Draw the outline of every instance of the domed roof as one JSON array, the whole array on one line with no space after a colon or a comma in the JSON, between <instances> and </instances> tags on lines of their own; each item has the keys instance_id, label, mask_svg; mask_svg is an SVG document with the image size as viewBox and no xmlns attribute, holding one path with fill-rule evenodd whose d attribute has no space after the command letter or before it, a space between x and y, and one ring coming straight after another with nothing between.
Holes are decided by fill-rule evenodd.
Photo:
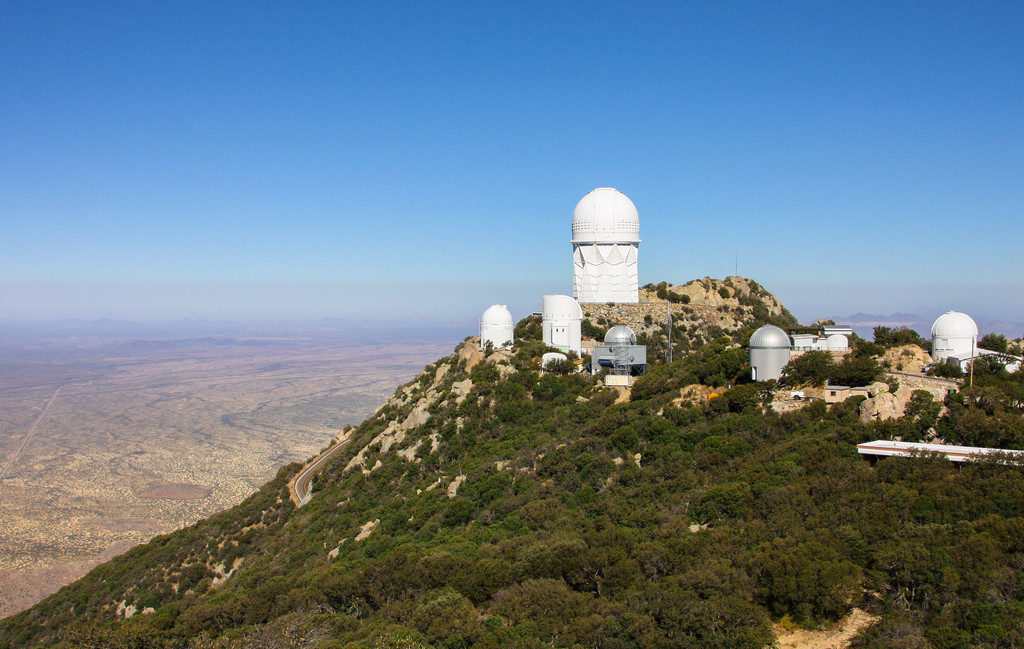
<instances>
[{"instance_id":1,"label":"domed roof","mask_svg":"<svg viewBox=\"0 0 1024 649\"><path fill-rule=\"evenodd\" d=\"M604 344L609 345L621 344L630 345L635 345L637 340L636 335L628 326L622 325L616 325L609 329L604 338Z\"/></svg>"},{"instance_id":2,"label":"domed roof","mask_svg":"<svg viewBox=\"0 0 1024 649\"><path fill-rule=\"evenodd\" d=\"M545 320L581 320L583 316L582 308L579 304L573 297L564 295L544 295L542 298L542 318Z\"/></svg>"},{"instance_id":3,"label":"domed roof","mask_svg":"<svg viewBox=\"0 0 1024 649\"><path fill-rule=\"evenodd\" d=\"M979 332L977 325L971 317L964 313L953 311L949 311L938 317L932 326L931 331L932 338L961 338L965 339L976 338Z\"/></svg>"},{"instance_id":4,"label":"domed roof","mask_svg":"<svg viewBox=\"0 0 1024 649\"><path fill-rule=\"evenodd\" d=\"M639 243L639 217L636 207L628 197L614 188L598 188L591 191L580 200L574 210L572 224L572 243L600 242L609 243Z\"/></svg>"},{"instance_id":5,"label":"domed roof","mask_svg":"<svg viewBox=\"0 0 1024 649\"><path fill-rule=\"evenodd\" d=\"M751 335L750 342L750 348L771 349L787 349L791 347L791 342L787 333L782 329L774 325L766 324L758 329Z\"/></svg>"},{"instance_id":6,"label":"domed roof","mask_svg":"<svg viewBox=\"0 0 1024 649\"><path fill-rule=\"evenodd\" d=\"M506 305L499 304L495 304L486 309L481 317L481 326L513 326L513 321L512 315Z\"/></svg>"}]
</instances>

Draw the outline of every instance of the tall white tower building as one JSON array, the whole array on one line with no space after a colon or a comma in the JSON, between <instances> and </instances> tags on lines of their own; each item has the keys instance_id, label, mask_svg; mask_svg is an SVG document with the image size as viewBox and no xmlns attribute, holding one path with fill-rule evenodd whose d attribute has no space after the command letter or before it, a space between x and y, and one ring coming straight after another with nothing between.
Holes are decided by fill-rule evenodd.
<instances>
[{"instance_id":1,"label":"tall white tower building","mask_svg":"<svg viewBox=\"0 0 1024 649\"><path fill-rule=\"evenodd\" d=\"M638 278L639 217L636 207L628 197L614 188L597 188L582 198L575 208L572 223L572 238L574 270L573 295L579 303L635 303L639 301Z\"/></svg>"}]
</instances>

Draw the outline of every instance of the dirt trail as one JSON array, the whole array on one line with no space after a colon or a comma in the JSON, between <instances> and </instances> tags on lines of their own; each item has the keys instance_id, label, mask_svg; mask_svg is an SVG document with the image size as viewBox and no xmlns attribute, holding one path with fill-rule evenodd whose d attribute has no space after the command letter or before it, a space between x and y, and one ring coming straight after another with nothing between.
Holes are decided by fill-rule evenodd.
<instances>
[{"instance_id":1,"label":"dirt trail","mask_svg":"<svg viewBox=\"0 0 1024 649\"><path fill-rule=\"evenodd\" d=\"M20 456L24 449L35 433L39 425L49 410L60 391L62 386L58 386L43 410L32 425L22 442L9 460L0 471L0 485L2 485L3 481L11 468Z\"/></svg>"},{"instance_id":2,"label":"dirt trail","mask_svg":"<svg viewBox=\"0 0 1024 649\"><path fill-rule=\"evenodd\" d=\"M774 625L773 630L775 634L778 649L846 649L857 634L875 622L880 619L856 607L849 614L827 629L816 631L802 629L788 630L779 625Z\"/></svg>"}]
</instances>

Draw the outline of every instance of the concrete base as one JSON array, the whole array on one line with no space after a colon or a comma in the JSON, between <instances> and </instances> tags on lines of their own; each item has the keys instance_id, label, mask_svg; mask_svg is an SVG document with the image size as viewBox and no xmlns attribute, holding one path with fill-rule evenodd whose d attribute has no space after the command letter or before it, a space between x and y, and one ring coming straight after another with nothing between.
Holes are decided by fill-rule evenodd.
<instances>
[{"instance_id":1,"label":"concrete base","mask_svg":"<svg viewBox=\"0 0 1024 649\"><path fill-rule=\"evenodd\" d=\"M627 375L606 375L604 378L604 382L606 386L612 386L631 387L635 381L635 377Z\"/></svg>"}]
</instances>

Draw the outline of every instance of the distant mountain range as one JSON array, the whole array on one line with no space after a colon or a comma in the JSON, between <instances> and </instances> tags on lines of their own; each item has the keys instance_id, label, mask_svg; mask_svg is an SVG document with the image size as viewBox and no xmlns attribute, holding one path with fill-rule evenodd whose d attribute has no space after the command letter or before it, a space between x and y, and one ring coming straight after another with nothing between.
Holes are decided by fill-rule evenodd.
<instances>
[{"instance_id":1,"label":"distant mountain range","mask_svg":"<svg viewBox=\"0 0 1024 649\"><path fill-rule=\"evenodd\" d=\"M888 315L863 313L859 312L848 316L829 316L840 324L849 324L858 335L870 339L873 335L873 328L877 326L900 327L904 326L915 330L925 337L930 336L930 331L934 318L921 316L916 314L899 312ZM1024 323L976 319L981 335L993 332L1003 334L1010 338L1018 338L1024 336Z\"/></svg>"}]
</instances>

